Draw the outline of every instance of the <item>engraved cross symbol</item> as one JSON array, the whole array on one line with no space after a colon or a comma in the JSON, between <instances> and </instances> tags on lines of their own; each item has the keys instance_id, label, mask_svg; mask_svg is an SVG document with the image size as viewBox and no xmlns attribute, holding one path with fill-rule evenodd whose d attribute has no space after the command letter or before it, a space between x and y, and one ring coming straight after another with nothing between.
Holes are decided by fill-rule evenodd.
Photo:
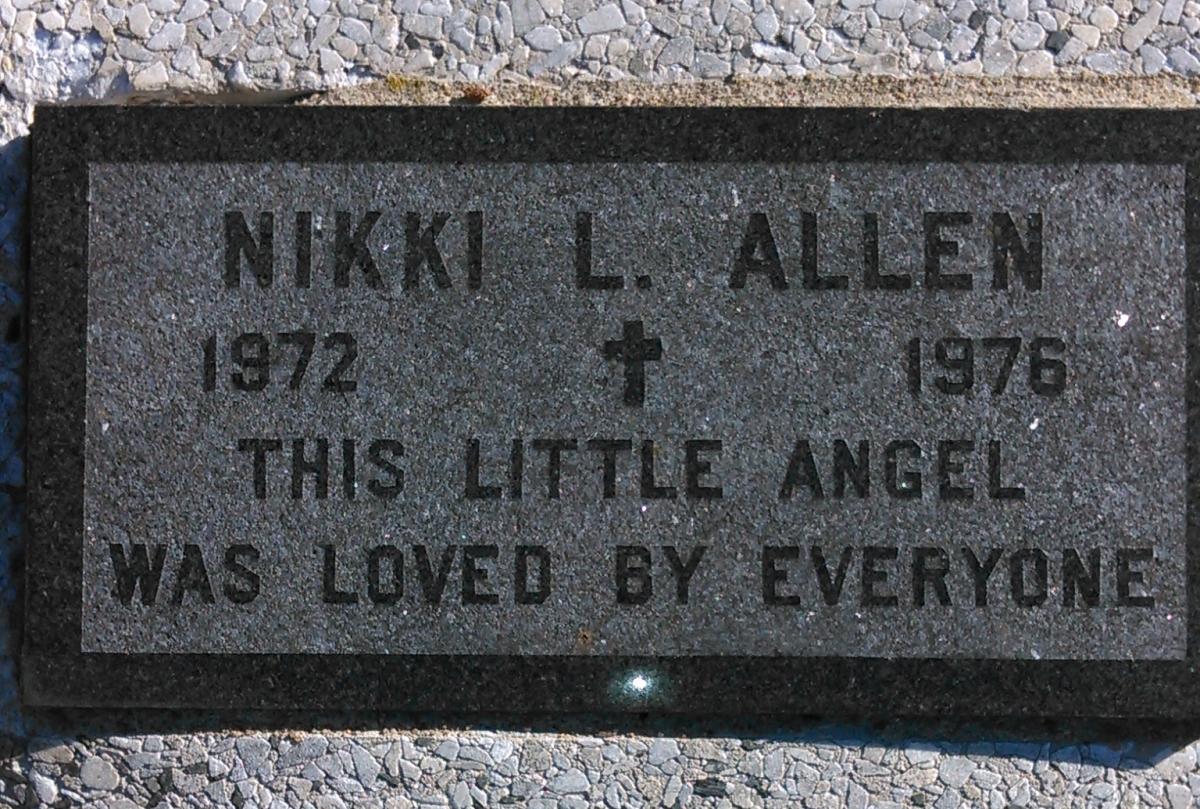
<instances>
[{"instance_id":1,"label":"engraved cross symbol","mask_svg":"<svg viewBox=\"0 0 1200 809\"><path fill-rule=\"evenodd\" d=\"M629 406L643 407L645 392L645 362L662 360L662 341L657 338L645 339L642 320L624 321L622 340L608 340L604 342L603 352L606 359L624 362L624 403Z\"/></svg>"}]
</instances>

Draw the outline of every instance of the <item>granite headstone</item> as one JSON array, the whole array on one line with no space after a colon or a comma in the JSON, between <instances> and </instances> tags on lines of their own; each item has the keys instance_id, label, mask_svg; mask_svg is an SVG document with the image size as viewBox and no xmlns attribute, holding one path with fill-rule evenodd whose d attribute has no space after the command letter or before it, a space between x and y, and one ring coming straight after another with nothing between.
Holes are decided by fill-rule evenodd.
<instances>
[{"instance_id":1,"label":"granite headstone","mask_svg":"<svg viewBox=\"0 0 1200 809\"><path fill-rule=\"evenodd\" d=\"M28 440L29 542L23 678L31 704L718 712L1061 714L1197 714L1194 642L1194 309L1196 115L1189 113L816 110L216 109L40 108L34 124Z\"/></svg>"}]
</instances>

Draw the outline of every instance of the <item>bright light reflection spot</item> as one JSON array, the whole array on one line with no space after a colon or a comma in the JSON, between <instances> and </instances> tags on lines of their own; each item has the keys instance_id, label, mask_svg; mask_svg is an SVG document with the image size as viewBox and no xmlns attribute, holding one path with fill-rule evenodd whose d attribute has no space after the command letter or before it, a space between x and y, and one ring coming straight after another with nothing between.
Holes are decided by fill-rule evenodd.
<instances>
[{"instance_id":1,"label":"bright light reflection spot","mask_svg":"<svg viewBox=\"0 0 1200 809\"><path fill-rule=\"evenodd\" d=\"M627 682L628 688L636 693L645 693L651 686L651 681L641 674L635 674Z\"/></svg>"}]
</instances>

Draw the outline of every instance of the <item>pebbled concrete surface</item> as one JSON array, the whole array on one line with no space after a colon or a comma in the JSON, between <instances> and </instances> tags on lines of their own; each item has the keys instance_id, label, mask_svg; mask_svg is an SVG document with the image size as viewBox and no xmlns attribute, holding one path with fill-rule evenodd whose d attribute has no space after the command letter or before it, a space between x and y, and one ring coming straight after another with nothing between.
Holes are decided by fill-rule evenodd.
<instances>
[{"instance_id":1,"label":"pebbled concrete surface","mask_svg":"<svg viewBox=\"0 0 1200 809\"><path fill-rule=\"evenodd\" d=\"M476 82L509 73L526 77L667 80L738 75L773 76L888 74L908 76L928 74L1048 76L1063 70L1108 75L1200 74L1200 4L1192 0L1118 0L1112 3L1069 0L707 0L647 3L636 0L385 0L377 2L343 0L0 0L8 93L19 98L54 89L59 95L110 94L126 91L246 89L286 85L314 90L390 73L424 73Z\"/></svg>"},{"instance_id":2,"label":"pebbled concrete surface","mask_svg":"<svg viewBox=\"0 0 1200 809\"><path fill-rule=\"evenodd\" d=\"M1200 64L1200 4L1192 0L838 0L673 0L667 3L591 0L505 0L451 4L448 0L222 0L0 0L0 508L0 608L13 615L18 594L21 553L21 300L28 128L34 104L90 100L163 99L217 93L231 99L275 100L294 93L341 89L314 103L441 103L485 95L485 103L825 103L1192 106ZM30 715L17 700L13 625L0 621L0 805L469 806L939 806L1193 806L1200 802L1197 730L1163 726L975 728L961 725L867 727L815 724L740 728L633 723L610 734L584 721L542 719L533 733L514 723L497 730L416 729L424 720L412 717L334 718L123 716L102 719L59 712ZM339 728L304 732L267 730L284 726ZM479 83L478 89L428 79Z\"/></svg>"},{"instance_id":3,"label":"pebbled concrete surface","mask_svg":"<svg viewBox=\"0 0 1200 809\"><path fill-rule=\"evenodd\" d=\"M1068 744L987 739L950 742L926 737L876 736L862 727L828 727L760 738L716 736L711 738L579 733L570 736L544 733L477 731L360 732L353 734L280 733L239 735L225 733L110 735L104 738L36 737L22 753L0 762L0 806L87 805L104 807L232 805L238 807L449 807L461 809L515 805L537 809L653 807L849 807L855 809L1070 806L1120 807L1161 806L1180 809L1194 805L1200 787L1194 747L1175 751L1170 745L1118 743Z\"/></svg>"}]
</instances>

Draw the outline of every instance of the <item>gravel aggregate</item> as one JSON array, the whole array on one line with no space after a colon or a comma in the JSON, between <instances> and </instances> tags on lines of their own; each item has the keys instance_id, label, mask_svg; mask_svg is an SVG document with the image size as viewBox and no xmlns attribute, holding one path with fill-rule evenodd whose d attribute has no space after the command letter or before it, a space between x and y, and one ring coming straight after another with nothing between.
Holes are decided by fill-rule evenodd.
<instances>
[{"instance_id":1,"label":"gravel aggregate","mask_svg":"<svg viewBox=\"0 0 1200 809\"><path fill-rule=\"evenodd\" d=\"M1190 807L1200 799L1195 746L1102 743L1057 745L1049 741L957 742L916 737L874 743L862 728L825 726L786 738L675 738L629 735L553 735L519 732L437 732L229 735L218 733L98 738L35 737L0 758L0 805L185 806L425 807L446 805L457 809L512 805L561 808L666 806L763 807L1008 807L1013 806Z\"/></svg>"}]
</instances>

